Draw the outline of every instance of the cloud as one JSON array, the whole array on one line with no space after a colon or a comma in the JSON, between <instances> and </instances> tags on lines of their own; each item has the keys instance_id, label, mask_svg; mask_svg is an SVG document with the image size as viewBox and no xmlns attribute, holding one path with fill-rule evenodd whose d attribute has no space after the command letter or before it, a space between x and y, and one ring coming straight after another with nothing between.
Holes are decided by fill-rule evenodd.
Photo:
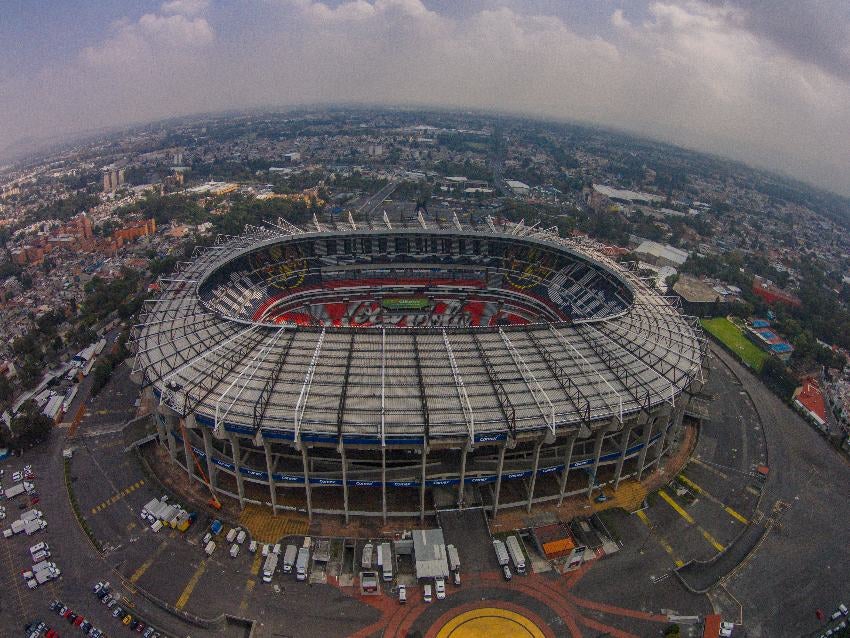
<instances>
[{"instance_id":1,"label":"cloud","mask_svg":"<svg viewBox=\"0 0 850 638\"><path fill-rule=\"evenodd\" d=\"M459 15L436 10L418 0L345 0L335 3L306 0L255 0L250 21L217 5L179 0L162 4L160 11L114 25L112 36L83 50L78 59L60 69L48 69L34 78L17 78L0 97L0 117L14 124L9 130L42 130L52 132L219 109L326 102L350 102L441 106L509 111L611 126L777 169L850 194L850 117L850 81L820 62L805 58L752 25L751 9L727 3L663 0L627 13L611 8L606 25L595 31L578 28L563 17L541 15L491 3ZM32 110L19 109L24 102L35 104Z\"/></svg>"},{"instance_id":2,"label":"cloud","mask_svg":"<svg viewBox=\"0 0 850 638\"><path fill-rule=\"evenodd\" d=\"M739 25L751 32L770 41L776 47L799 61L815 65L824 71L850 80L850 7L850 3L840 0L712 0L718 5L732 10L728 14L730 22Z\"/></svg>"},{"instance_id":3,"label":"cloud","mask_svg":"<svg viewBox=\"0 0 850 638\"><path fill-rule=\"evenodd\" d=\"M190 16L199 14L204 12L209 5L209 0L168 0L161 5L160 11L164 14L178 14Z\"/></svg>"}]
</instances>

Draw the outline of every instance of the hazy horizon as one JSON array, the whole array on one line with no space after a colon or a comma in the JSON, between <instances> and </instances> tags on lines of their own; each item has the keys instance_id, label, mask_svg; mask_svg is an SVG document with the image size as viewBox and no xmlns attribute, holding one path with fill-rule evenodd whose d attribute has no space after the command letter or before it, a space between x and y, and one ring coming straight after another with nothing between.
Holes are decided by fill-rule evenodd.
<instances>
[{"instance_id":1,"label":"hazy horizon","mask_svg":"<svg viewBox=\"0 0 850 638\"><path fill-rule=\"evenodd\" d=\"M129 3L125 0L93 0L80 8L49 2L36 6L22 3L9 9L0 28L1 38L0 153L29 139L50 144L73 136L171 118L232 110L348 105L476 110L603 127L741 161L850 196L850 6L837 1L803 2L747 0L626 3L606 0L587 5L576 0L486 1L454 3L443 0L247 0L238 4L204 0Z\"/></svg>"}]
</instances>

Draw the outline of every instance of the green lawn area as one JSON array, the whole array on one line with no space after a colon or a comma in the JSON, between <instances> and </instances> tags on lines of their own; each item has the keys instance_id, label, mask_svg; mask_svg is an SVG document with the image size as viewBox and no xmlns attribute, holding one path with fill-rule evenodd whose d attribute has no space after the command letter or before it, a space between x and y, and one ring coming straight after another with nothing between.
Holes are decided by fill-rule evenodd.
<instances>
[{"instance_id":1,"label":"green lawn area","mask_svg":"<svg viewBox=\"0 0 850 638\"><path fill-rule=\"evenodd\" d=\"M739 356L745 363L758 372L760 372L765 361L769 355L747 339L739 327L725 318L718 318L700 320L703 328L714 336Z\"/></svg>"}]
</instances>

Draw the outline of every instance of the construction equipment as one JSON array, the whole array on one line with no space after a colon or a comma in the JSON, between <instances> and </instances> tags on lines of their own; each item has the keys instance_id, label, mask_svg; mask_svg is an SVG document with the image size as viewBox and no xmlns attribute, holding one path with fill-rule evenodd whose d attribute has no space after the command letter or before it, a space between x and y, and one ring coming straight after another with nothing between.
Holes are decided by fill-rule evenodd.
<instances>
[{"instance_id":1,"label":"construction equipment","mask_svg":"<svg viewBox=\"0 0 850 638\"><path fill-rule=\"evenodd\" d=\"M180 419L180 427L182 436L184 441L185 449L191 453L196 467L204 483L210 491L211 497L207 504L217 510L220 510L222 506L215 493L210 481L205 473L193 448L189 442L187 432L184 421Z\"/></svg>"}]
</instances>

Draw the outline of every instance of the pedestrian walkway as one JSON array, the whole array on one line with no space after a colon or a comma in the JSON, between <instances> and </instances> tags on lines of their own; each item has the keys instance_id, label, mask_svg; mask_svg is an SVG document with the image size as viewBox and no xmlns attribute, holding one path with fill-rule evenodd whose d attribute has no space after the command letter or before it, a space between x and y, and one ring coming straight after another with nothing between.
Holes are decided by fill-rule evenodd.
<instances>
[{"instance_id":1,"label":"pedestrian walkway","mask_svg":"<svg viewBox=\"0 0 850 638\"><path fill-rule=\"evenodd\" d=\"M240 515L239 520L240 525L249 531L253 539L265 543L275 543L285 536L296 535L306 535L309 530L309 523L306 517L295 514L273 515L268 508L252 505L247 505Z\"/></svg>"}]
</instances>

